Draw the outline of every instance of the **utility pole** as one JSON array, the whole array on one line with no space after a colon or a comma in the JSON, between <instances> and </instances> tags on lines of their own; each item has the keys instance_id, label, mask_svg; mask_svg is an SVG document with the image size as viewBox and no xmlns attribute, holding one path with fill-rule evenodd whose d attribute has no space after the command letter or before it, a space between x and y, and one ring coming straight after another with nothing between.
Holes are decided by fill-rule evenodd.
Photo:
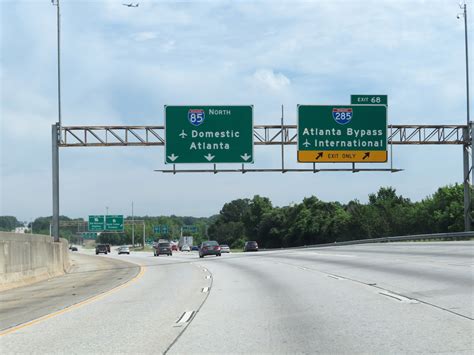
<instances>
[{"instance_id":1,"label":"utility pole","mask_svg":"<svg viewBox=\"0 0 474 355\"><path fill-rule=\"evenodd\" d=\"M132 247L134 247L134 239L135 235L133 234L135 234L134 227L135 223L134 225L134 203L132 200Z\"/></svg>"},{"instance_id":2,"label":"utility pole","mask_svg":"<svg viewBox=\"0 0 474 355\"><path fill-rule=\"evenodd\" d=\"M470 103L469 80L469 70L468 47L467 10L467 3L465 2L462 6L460 3L460 7L463 11L462 13L457 15L458 20L462 16L464 20L465 53L465 65L466 87L466 121L467 127L464 133L464 138L468 143L463 146L463 165L464 177L463 181L464 185L464 217L465 231L471 231L471 212L472 208L471 189L472 189L471 180L473 172L474 162L474 157L472 143L472 132L469 131L472 129L470 118ZM471 164L469 164L469 148L470 148L472 157L471 158Z\"/></svg>"}]
</instances>

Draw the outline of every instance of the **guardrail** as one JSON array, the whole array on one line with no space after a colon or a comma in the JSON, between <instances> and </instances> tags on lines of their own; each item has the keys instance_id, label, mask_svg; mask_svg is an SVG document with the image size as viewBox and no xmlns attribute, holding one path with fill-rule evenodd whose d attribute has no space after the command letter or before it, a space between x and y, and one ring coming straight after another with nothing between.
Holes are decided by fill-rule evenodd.
<instances>
[{"instance_id":1,"label":"guardrail","mask_svg":"<svg viewBox=\"0 0 474 355\"><path fill-rule=\"evenodd\" d=\"M324 247L331 246L352 245L356 244L379 243L406 241L429 240L436 240L449 239L454 240L463 239L474 238L474 230L469 232L458 232L448 233L426 234L404 236L400 236L386 237L376 238L357 240L338 242L305 246L302 248Z\"/></svg>"},{"instance_id":2,"label":"guardrail","mask_svg":"<svg viewBox=\"0 0 474 355\"><path fill-rule=\"evenodd\" d=\"M404 241L431 240L440 240L444 239L459 240L465 240L470 238L474 238L474 230L469 232L438 233L436 234L426 234L403 236L384 237L356 240L338 242L319 244L280 248L260 248L260 250L265 251L265 250L272 251L285 249L289 250L296 249L317 248L324 247L329 247L351 245L363 244L376 243L382 243Z\"/></svg>"}]
</instances>

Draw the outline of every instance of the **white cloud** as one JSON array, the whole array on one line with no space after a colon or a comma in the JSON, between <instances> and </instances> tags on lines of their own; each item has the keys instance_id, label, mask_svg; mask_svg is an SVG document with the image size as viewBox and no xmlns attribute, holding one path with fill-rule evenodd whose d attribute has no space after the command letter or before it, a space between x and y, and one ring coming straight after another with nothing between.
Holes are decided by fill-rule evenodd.
<instances>
[{"instance_id":1,"label":"white cloud","mask_svg":"<svg viewBox=\"0 0 474 355\"><path fill-rule=\"evenodd\" d=\"M139 32L132 35L132 38L136 41L140 42L152 40L157 38L157 34L154 32L147 31L145 32Z\"/></svg>"},{"instance_id":2,"label":"white cloud","mask_svg":"<svg viewBox=\"0 0 474 355\"><path fill-rule=\"evenodd\" d=\"M275 91L281 90L289 86L291 83L290 79L285 76L284 74L280 73L276 73L272 70L266 69L259 69L253 74L253 78L254 78L258 84L262 85L264 88L272 90L277 90Z\"/></svg>"}]
</instances>

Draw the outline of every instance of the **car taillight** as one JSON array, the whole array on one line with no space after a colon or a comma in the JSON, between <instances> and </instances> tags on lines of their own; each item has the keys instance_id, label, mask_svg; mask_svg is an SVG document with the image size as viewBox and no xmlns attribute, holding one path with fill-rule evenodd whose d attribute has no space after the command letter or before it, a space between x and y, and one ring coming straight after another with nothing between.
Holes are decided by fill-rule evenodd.
<instances>
[{"instance_id":1,"label":"car taillight","mask_svg":"<svg viewBox=\"0 0 474 355\"><path fill-rule=\"evenodd\" d=\"M215 246L214 249L215 250L220 250L220 247L219 246Z\"/></svg>"}]
</instances>

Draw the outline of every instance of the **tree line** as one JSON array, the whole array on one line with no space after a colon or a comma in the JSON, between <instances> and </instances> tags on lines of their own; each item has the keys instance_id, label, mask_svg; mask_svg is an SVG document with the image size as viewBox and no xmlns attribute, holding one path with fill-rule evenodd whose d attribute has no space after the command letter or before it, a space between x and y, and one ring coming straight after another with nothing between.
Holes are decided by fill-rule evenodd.
<instances>
[{"instance_id":1,"label":"tree line","mask_svg":"<svg viewBox=\"0 0 474 355\"><path fill-rule=\"evenodd\" d=\"M23 227L25 223L20 222L15 216L0 216L0 231L6 231L10 232L16 228L17 227Z\"/></svg>"},{"instance_id":2,"label":"tree line","mask_svg":"<svg viewBox=\"0 0 474 355\"><path fill-rule=\"evenodd\" d=\"M336 202L325 202L314 196L305 198L302 202L280 207L274 206L269 198L257 195L252 198L237 199L225 204L217 215L206 218L172 216L134 216L135 221L143 221L135 224L134 239L136 244L143 244L143 222L145 226L145 236L148 241L163 238L177 241L181 234L181 227L188 225L196 226L196 231L184 233L194 237L194 245L208 239L227 244L233 248L241 248L246 240L256 240L262 248L288 247L381 237L430 233L455 232L464 230L463 184L456 184L439 188L434 194L418 202L413 202L409 199L397 194L395 189L391 187L380 188L377 193L369 194L367 204L354 199L346 204ZM69 240L73 243L78 243L82 232L87 232L87 223L83 218L72 219L66 216L60 216L60 236ZM101 233L96 241L115 245L132 244L132 226L126 223L122 233ZM51 217L38 217L27 226L36 234L49 235ZM10 231L16 227L24 225L12 216L0 216L0 230ZM154 234L154 226L168 226L168 234ZM130 222L131 217L125 219Z\"/></svg>"},{"instance_id":3,"label":"tree line","mask_svg":"<svg viewBox=\"0 0 474 355\"><path fill-rule=\"evenodd\" d=\"M376 193L370 194L367 203L362 203L355 199L345 204L337 202L324 202L314 196L306 198L300 203L275 208L268 197L255 196L251 199L237 199L225 204L214 222L210 226L208 231L210 238L229 245L233 248L241 248L246 240L256 240L260 247L267 248L289 247L381 237L431 233L464 231L463 185L457 184L439 188L435 193L419 202L413 202L409 199L397 194L393 187L383 187Z\"/></svg>"}]
</instances>

